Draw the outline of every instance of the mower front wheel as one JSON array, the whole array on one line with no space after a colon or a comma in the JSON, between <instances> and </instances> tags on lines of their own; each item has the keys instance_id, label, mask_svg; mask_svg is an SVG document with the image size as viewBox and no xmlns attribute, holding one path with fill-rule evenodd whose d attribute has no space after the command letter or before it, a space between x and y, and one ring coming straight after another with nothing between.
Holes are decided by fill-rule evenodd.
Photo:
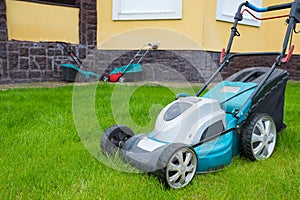
<instances>
[{"instance_id":1,"label":"mower front wheel","mask_svg":"<svg viewBox=\"0 0 300 200\"><path fill-rule=\"evenodd\" d=\"M175 188L175 189L184 187L191 182L194 177L196 173L198 161L195 151L190 147L184 144L178 143L173 143L166 147L166 148L161 154L157 163L157 172L156 170L157 175L167 187L171 188Z\"/></svg>"},{"instance_id":2,"label":"mower front wheel","mask_svg":"<svg viewBox=\"0 0 300 200\"><path fill-rule=\"evenodd\" d=\"M106 129L101 138L100 143L100 147L103 153L105 153L109 155L115 155L117 151L119 151L123 146L126 141L127 140L134 135L133 131L128 127L123 125L114 125Z\"/></svg>"},{"instance_id":3,"label":"mower front wheel","mask_svg":"<svg viewBox=\"0 0 300 200\"><path fill-rule=\"evenodd\" d=\"M272 154L275 148L277 135L276 126L271 116L267 114L254 114L253 116L249 117L242 129L241 134L241 151L243 155L252 161L259 160L263 160L269 158Z\"/></svg>"}]
</instances>

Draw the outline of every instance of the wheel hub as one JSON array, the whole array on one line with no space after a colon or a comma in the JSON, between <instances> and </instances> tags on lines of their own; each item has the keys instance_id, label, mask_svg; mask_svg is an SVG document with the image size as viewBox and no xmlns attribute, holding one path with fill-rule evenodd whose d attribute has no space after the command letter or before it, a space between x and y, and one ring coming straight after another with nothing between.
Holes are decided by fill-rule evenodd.
<instances>
[{"instance_id":1,"label":"wheel hub","mask_svg":"<svg viewBox=\"0 0 300 200\"><path fill-rule=\"evenodd\" d=\"M186 172L186 166L184 165L180 167L180 173L183 174Z\"/></svg>"},{"instance_id":2,"label":"wheel hub","mask_svg":"<svg viewBox=\"0 0 300 200\"><path fill-rule=\"evenodd\" d=\"M124 143L124 141L120 141L118 145L120 146L118 147L123 147Z\"/></svg>"},{"instance_id":3,"label":"wheel hub","mask_svg":"<svg viewBox=\"0 0 300 200\"><path fill-rule=\"evenodd\" d=\"M264 135L263 140L263 141L266 145L268 142L268 136L266 135Z\"/></svg>"}]
</instances>

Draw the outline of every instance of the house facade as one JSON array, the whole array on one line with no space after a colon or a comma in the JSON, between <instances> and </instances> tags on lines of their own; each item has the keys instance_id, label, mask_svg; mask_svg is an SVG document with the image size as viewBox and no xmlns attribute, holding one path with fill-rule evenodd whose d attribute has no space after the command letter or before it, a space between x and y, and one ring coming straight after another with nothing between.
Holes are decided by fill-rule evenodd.
<instances>
[{"instance_id":1,"label":"house facade","mask_svg":"<svg viewBox=\"0 0 300 200\"><path fill-rule=\"evenodd\" d=\"M160 44L158 51L150 51L145 60L146 79L153 80L183 80L204 82L217 66L221 49L226 47L232 25L231 21L240 0L215 0L211 1L199 0L153 0L149 1L131 0L52 0L47 1L39 0L6 0L0 2L0 83L11 83L41 81L58 81L63 80L60 64L69 61L57 42L61 41L69 43L80 59L84 61L84 64L100 74L106 74L115 67L119 67L128 63L137 50L144 44L155 42ZM244 23L237 28L242 36L236 37L232 48L232 52L267 51L280 51L286 28L283 18L264 21L255 20L249 15L245 15ZM275 57L248 57L236 60L221 74L225 77L242 68L252 66L271 66ZM291 79L300 80L300 47L296 48L300 40L297 35L292 39L296 47L295 52L287 68ZM260 6L264 6L285 3L279 0L253 0L252 2ZM266 13L259 17L289 14L288 10Z\"/></svg>"}]
</instances>

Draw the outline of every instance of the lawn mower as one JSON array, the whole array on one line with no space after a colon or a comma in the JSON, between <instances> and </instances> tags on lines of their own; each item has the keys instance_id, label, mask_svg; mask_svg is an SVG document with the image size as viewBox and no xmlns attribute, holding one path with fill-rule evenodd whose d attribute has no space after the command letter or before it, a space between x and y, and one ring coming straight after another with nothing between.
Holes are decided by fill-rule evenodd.
<instances>
[{"instance_id":1,"label":"lawn mower","mask_svg":"<svg viewBox=\"0 0 300 200\"><path fill-rule=\"evenodd\" d=\"M141 74L143 70L141 62L144 61L145 56L147 55L150 50L156 50L158 49L159 43L149 43L144 45L137 51L137 52L127 65L125 65L119 68L114 68L110 73L103 77L103 81L118 82L120 82L131 81L135 79L135 76L139 76L141 79Z\"/></svg>"},{"instance_id":2,"label":"lawn mower","mask_svg":"<svg viewBox=\"0 0 300 200\"><path fill-rule=\"evenodd\" d=\"M70 81L72 82L76 81L81 82L85 82L91 80L99 80L101 76L98 74L92 71L87 70L87 69L82 63L75 53L67 43L61 42L57 42L63 49L66 54L68 55L71 62L69 63L64 63L60 65L62 68L63 76L66 81Z\"/></svg>"},{"instance_id":3,"label":"lawn mower","mask_svg":"<svg viewBox=\"0 0 300 200\"><path fill-rule=\"evenodd\" d=\"M101 137L100 143L101 151L108 155L113 155L118 152L123 161L128 163L143 172L154 174L169 188L181 188L189 184L196 173L201 173L215 171L229 165L234 157L240 154L252 161L268 159L273 153L276 143L277 134L286 129L283 122L284 96L288 75L287 71L278 67L286 66L295 47L291 45L292 35L296 28L296 24L300 22L300 0L296 0L295 2L260 8L246 1L240 4L234 17L234 21L226 51L223 49L220 58L220 65L209 80L205 82L195 96L190 96L186 94L178 94L175 100L165 107L160 113L157 118L154 130L146 134L135 134L129 127L122 125L114 125L108 128ZM240 35L237 29L238 22L243 20L244 8L248 11L265 12L284 9L291 9L286 21L288 25L281 52L270 52L230 53L233 38ZM273 65L268 67L255 67L243 69L207 90L208 86L224 68L229 65L232 58L246 56L263 56L275 56L276 58ZM257 18L263 20L265 18Z\"/></svg>"}]
</instances>

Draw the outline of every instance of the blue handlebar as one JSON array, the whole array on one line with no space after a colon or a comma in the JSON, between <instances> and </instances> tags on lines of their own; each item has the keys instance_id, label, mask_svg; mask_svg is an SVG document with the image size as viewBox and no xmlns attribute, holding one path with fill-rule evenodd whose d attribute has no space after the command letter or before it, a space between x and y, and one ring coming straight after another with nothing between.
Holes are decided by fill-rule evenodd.
<instances>
[{"instance_id":1,"label":"blue handlebar","mask_svg":"<svg viewBox=\"0 0 300 200\"><path fill-rule=\"evenodd\" d=\"M267 12L268 11L268 7L260 8L248 2L246 2L246 5L244 6L246 6L253 10L257 12Z\"/></svg>"},{"instance_id":2,"label":"blue handlebar","mask_svg":"<svg viewBox=\"0 0 300 200\"><path fill-rule=\"evenodd\" d=\"M246 1L244 5L252 10L256 11L257 12L264 12L278 10L284 9L291 8L293 3L290 3L275 5L262 8L260 8L252 4L247 1Z\"/></svg>"}]
</instances>

